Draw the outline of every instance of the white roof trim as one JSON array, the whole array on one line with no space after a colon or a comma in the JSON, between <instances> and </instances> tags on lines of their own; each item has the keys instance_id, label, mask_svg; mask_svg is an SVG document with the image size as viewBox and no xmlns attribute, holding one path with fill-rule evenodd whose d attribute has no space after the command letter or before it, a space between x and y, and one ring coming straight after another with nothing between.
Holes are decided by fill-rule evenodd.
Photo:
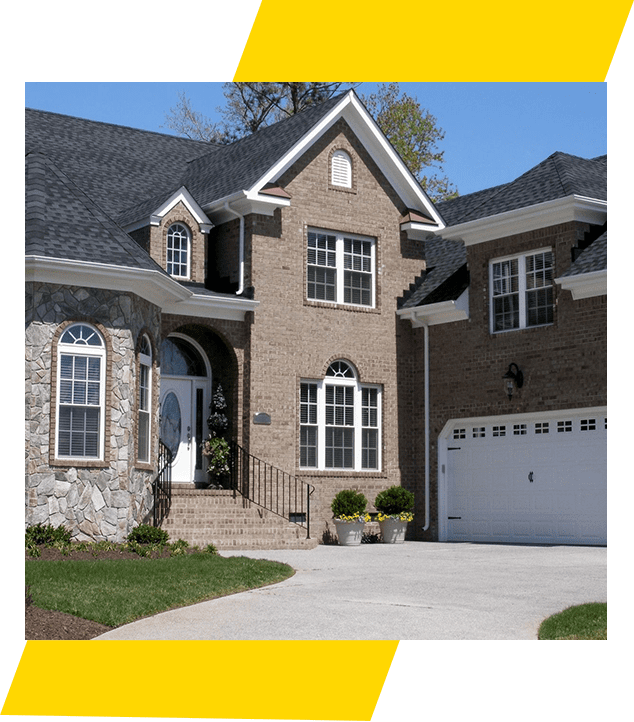
<instances>
[{"instance_id":1,"label":"white roof trim","mask_svg":"<svg viewBox=\"0 0 634 722\"><path fill-rule=\"evenodd\" d=\"M222 295L214 296L198 294L185 287L161 271L136 268L129 268L111 264L99 264L63 259L56 259L38 256L25 256L25 278L27 282L42 282L63 285L81 286L133 293L160 307L163 312L181 315L194 315L202 318L244 321L246 312L255 310L260 302L235 296Z\"/></svg>"},{"instance_id":2,"label":"white roof trim","mask_svg":"<svg viewBox=\"0 0 634 722\"><path fill-rule=\"evenodd\" d=\"M469 319L469 305L468 288L457 299L431 304L402 309L397 310L397 314L403 319L409 320L414 328L437 325Z\"/></svg>"},{"instance_id":3,"label":"white roof trim","mask_svg":"<svg viewBox=\"0 0 634 722\"><path fill-rule=\"evenodd\" d=\"M607 214L607 201L574 195L550 201L447 227L437 233L444 238L452 240L462 240L467 246L572 221L578 221L596 225L604 224Z\"/></svg>"},{"instance_id":4,"label":"white roof trim","mask_svg":"<svg viewBox=\"0 0 634 722\"><path fill-rule=\"evenodd\" d=\"M316 125L264 174L247 192L248 198L254 198L266 184L275 181L315 142L340 118L344 118L405 204L409 208L423 212L436 222L429 224L428 230L436 232L445 225L433 204L420 185L391 145L374 120L359 100L353 91L349 91ZM281 199L276 199L275 203L282 205Z\"/></svg>"},{"instance_id":5,"label":"white roof trim","mask_svg":"<svg viewBox=\"0 0 634 722\"><path fill-rule=\"evenodd\" d=\"M555 279L556 284L561 285L562 289L570 291L574 300L593 297L603 295L607 295L607 268L603 270L561 277Z\"/></svg>"},{"instance_id":6,"label":"white roof trim","mask_svg":"<svg viewBox=\"0 0 634 722\"><path fill-rule=\"evenodd\" d=\"M199 228L202 233L208 233L213 228L213 224L209 218L184 185L176 191L152 213L150 215L149 220L145 218L124 227L125 232L129 232L145 226L149 224L156 226L160 225L163 218L180 202L182 202L199 225Z\"/></svg>"}]
</instances>

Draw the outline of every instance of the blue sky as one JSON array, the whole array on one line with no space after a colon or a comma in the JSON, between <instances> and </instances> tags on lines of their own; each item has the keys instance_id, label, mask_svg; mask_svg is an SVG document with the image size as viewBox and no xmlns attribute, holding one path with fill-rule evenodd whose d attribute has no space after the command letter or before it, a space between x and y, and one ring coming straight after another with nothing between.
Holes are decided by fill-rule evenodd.
<instances>
[{"instance_id":1,"label":"blue sky","mask_svg":"<svg viewBox=\"0 0 634 722\"><path fill-rule=\"evenodd\" d=\"M445 152L444 172L462 195L512 180L558 150L589 158L607 153L607 83L400 83L401 89L413 96L437 118L438 125L446 132L440 148ZM215 110L224 103L221 83L160 82L138 83L115 83L81 82L75 83L25 83L25 106L161 132L171 132L163 126L166 114L177 103L179 91L185 92L196 109L210 117L219 117ZM362 83L357 90L360 94L370 94L376 85L372 83Z\"/></svg>"}]
</instances>

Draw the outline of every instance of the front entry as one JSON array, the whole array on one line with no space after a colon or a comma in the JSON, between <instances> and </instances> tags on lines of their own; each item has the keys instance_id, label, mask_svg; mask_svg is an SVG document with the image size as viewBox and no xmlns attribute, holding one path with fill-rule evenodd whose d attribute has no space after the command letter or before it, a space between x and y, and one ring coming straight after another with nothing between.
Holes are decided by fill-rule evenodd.
<instances>
[{"instance_id":1,"label":"front entry","mask_svg":"<svg viewBox=\"0 0 634 722\"><path fill-rule=\"evenodd\" d=\"M173 453L172 482L204 482L208 480L202 452L202 443L206 437L211 378L210 370L203 351L189 339L175 335L168 338L161 347L161 369L160 434L161 440Z\"/></svg>"}]
</instances>

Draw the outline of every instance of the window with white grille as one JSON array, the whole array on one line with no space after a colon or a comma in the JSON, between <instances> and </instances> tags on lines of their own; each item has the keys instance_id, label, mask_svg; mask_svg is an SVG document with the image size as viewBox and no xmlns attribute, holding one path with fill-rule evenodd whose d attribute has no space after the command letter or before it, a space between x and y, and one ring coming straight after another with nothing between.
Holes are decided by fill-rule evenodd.
<instances>
[{"instance_id":1,"label":"window with white grille","mask_svg":"<svg viewBox=\"0 0 634 722\"><path fill-rule=\"evenodd\" d=\"M342 361L337 361L330 366L324 379L320 381L301 381L300 386L300 467L318 469L379 470L381 462L380 446L381 442L381 387L374 385L363 385L358 382L356 373L350 365Z\"/></svg>"},{"instance_id":2,"label":"window with white grille","mask_svg":"<svg viewBox=\"0 0 634 722\"><path fill-rule=\"evenodd\" d=\"M148 462L150 457L150 421L151 407L152 355L151 345L148 337L144 335L141 340L138 357L139 368L138 397L137 440L137 460L143 462Z\"/></svg>"},{"instance_id":3,"label":"window with white grille","mask_svg":"<svg viewBox=\"0 0 634 722\"><path fill-rule=\"evenodd\" d=\"M338 150L333 153L331 160L331 181L332 185L351 188L352 184L352 163L349 154L342 150Z\"/></svg>"},{"instance_id":4,"label":"window with white grille","mask_svg":"<svg viewBox=\"0 0 634 722\"><path fill-rule=\"evenodd\" d=\"M167 260L166 269L170 275L181 278L190 278L191 252L191 234L188 228L182 223L174 223L168 230L166 256Z\"/></svg>"},{"instance_id":5,"label":"window with white grille","mask_svg":"<svg viewBox=\"0 0 634 722\"><path fill-rule=\"evenodd\" d=\"M63 333L58 344L56 454L58 458L101 459L103 452L104 386L105 363L106 357L104 340L98 330L87 324L80 323L69 326Z\"/></svg>"},{"instance_id":6,"label":"window with white grille","mask_svg":"<svg viewBox=\"0 0 634 722\"><path fill-rule=\"evenodd\" d=\"M373 307L375 292L376 243L373 239L347 234L315 230L309 230L307 234L307 299L358 306Z\"/></svg>"},{"instance_id":7,"label":"window with white grille","mask_svg":"<svg viewBox=\"0 0 634 722\"><path fill-rule=\"evenodd\" d=\"M491 332L498 332L544 325L553 324L553 254L551 250L544 250L532 254L516 256L493 261L490 265Z\"/></svg>"},{"instance_id":8,"label":"window with white grille","mask_svg":"<svg viewBox=\"0 0 634 722\"><path fill-rule=\"evenodd\" d=\"M535 425L535 434L548 434L549 432L549 422L536 422Z\"/></svg>"},{"instance_id":9,"label":"window with white grille","mask_svg":"<svg viewBox=\"0 0 634 722\"><path fill-rule=\"evenodd\" d=\"M567 433L572 432L572 420L566 420L564 421L557 421L557 433Z\"/></svg>"}]
</instances>

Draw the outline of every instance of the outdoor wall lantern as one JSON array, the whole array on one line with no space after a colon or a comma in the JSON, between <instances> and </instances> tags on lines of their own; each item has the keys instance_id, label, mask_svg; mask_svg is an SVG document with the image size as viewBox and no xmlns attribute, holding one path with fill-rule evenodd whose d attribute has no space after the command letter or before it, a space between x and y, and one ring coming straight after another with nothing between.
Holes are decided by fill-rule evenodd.
<instances>
[{"instance_id":1,"label":"outdoor wall lantern","mask_svg":"<svg viewBox=\"0 0 634 722\"><path fill-rule=\"evenodd\" d=\"M510 401L511 400L515 387L519 389L523 384L523 374L516 363L510 363L507 371L502 378L503 378L506 393Z\"/></svg>"}]
</instances>

